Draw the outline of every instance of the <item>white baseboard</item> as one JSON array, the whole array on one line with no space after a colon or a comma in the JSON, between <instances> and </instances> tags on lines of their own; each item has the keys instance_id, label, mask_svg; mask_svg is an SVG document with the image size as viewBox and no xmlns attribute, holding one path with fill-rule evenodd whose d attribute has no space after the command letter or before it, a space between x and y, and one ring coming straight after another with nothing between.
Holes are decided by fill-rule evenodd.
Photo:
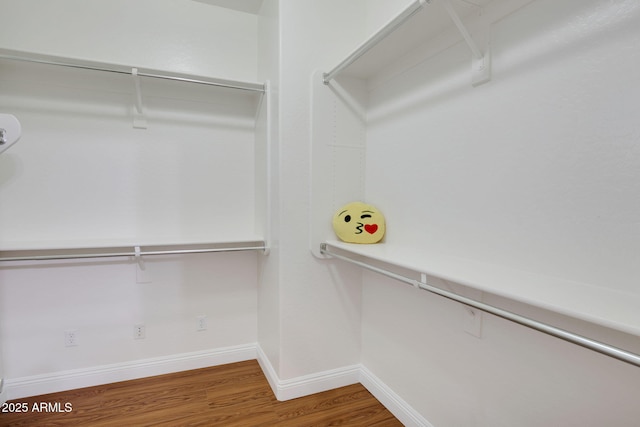
<instances>
[{"instance_id":1,"label":"white baseboard","mask_svg":"<svg viewBox=\"0 0 640 427\"><path fill-rule=\"evenodd\" d=\"M0 377L0 404L2 404L6 402L8 400L5 385L5 379Z\"/></svg>"},{"instance_id":2,"label":"white baseboard","mask_svg":"<svg viewBox=\"0 0 640 427\"><path fill-rule=\"evenodd\" d=\"M238 362L257 359L277 399L284 401L357 383L361 383L395 416L407 427L434 427L377 377L361 364L330 370L281 381L267 356L256 343L239 346L229 347L207 351L188 353L101 366L12 379L5 379L0 397L5 400L10 400L134 379Z\"/></svg>"},{"instance_id":3,"label":"white baseboard","mask_svg":"<svg viewBox=\"0 0 640 427\"><path fill-rule=\"evenodd\" d=\"M280 401L284 401L341 387L359 382L360 365L354 365L285 380L280 380L277 375L275 370L265 354L258 345L257 350L257 355L258 361L276 397Z\"/></svg>"},{"instance_id":4,"label":"white baseboard","mask_svg":"<svg viewBox=\"0 0 640 427\"><path fill-rule=\"evenodd\" d=\"M434 427L406 402L364 366L360 364L300 377L288 380L280 380L276 372L265 353L258 345L257 350L258 361L277 399L283 401L353 384L360 383L396 417L407 427Z\"/></svg>"},{"instance_id":5,"label":"white baseboard","mask_svg":"<svg viewBox=\"0 0 640 427\"><path fill-rule=\"evenodd\" d=\"M10 379L5 379L4 390L6 400L10 400L75 389L146 377L243 361L256 359L256 343L246 345L222 348L206 351L186 353L168 356L88 368L57 372L48 374Z\"/></svg>"},{"instance_id":6,"label":"white baseboard","mask_svg":"<svg viewBox=\"0 0 640 427\"><path fill-rule=\"evenodd\" d=\"M407 427L434 427L429 422L416 411L406 402L377 377L365 367L361 365L360 370L360 383L397 418L401 422Z\"/></svg>"}]
</instances>

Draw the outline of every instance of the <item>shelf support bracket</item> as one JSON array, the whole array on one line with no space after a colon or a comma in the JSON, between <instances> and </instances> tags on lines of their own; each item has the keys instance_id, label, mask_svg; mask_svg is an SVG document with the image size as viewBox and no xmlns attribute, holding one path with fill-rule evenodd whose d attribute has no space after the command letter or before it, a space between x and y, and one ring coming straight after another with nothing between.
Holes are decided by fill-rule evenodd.
<instances>
[{"instance_id":1,"label":"shelf support bracket","mask_svg":"<svg viewBox=\"0 0 640 427\"><path fill-rule=\"evenodd\" d=\"M135 106L133 114L133 127L137 129L147 129L147 122L143 111L142 94L140 81L140 77L138 74L138 68L132 68L131 74L133 78L135 91Z\"/></svg>"},{"instance_id":2,"label":"shelf support bracket","mask_svg":"<svg viewBox=\"0 0 640 427\"><path fill-rule=\"evenodd\" d=\"M486 29L483 39L484 50L480 50L477 44L465 26L449 0L440 0L440 1L464 39L471 51L472 55L472 77L471 82L474 87L487 82L491 79L491 59L489 37L488 25L485 25Z\"/></svg>"},{"instance_id":3,"label":"shelf support bracket","mask_svg":"<svg viewBox=\"0 0 640 427\"><path fill-rule=\"evenodd\" d=\"M136 283L150 283L152 280L149 270L148 270L143 258L142 258L140 246L134 246L134 255L136 267Z\"/></svg>"}]
</instances>

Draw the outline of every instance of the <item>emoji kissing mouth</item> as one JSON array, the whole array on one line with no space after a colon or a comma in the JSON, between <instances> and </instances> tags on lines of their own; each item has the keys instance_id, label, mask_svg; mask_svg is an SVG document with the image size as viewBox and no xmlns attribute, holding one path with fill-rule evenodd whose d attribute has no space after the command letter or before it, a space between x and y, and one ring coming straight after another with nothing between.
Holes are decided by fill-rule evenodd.
<instances>
[{"instance_id":1,"label":"emoji kissing mouth","mask_svg":"<svg viewBox=\"0 0 640 427\"><path fill-rule=\"evenodd\" d=\"M378 229L378 225L376 224L368 224L364 226L365 231L370 234L375 234Z\"/></svg>"},{"instance_id":2,"label":"emoji kissing mouth","mask_svg":"<svg viewBox=\"0 0 640 427\"><path fill-rule=\"evenodd\" d=\"M376 224L365 224L358 222L358 226L356 226L356 230L355 234L359 234L363 233L363 231L365 231L370 234L374 234L378 229L378 225Z\"/></svg>"}]
</instances>

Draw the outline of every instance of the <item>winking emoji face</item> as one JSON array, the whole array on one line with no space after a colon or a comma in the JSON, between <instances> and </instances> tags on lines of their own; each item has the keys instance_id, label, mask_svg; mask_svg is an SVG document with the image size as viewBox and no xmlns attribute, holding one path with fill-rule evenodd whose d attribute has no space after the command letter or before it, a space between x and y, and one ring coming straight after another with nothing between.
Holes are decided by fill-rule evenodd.
<instances>
[{"instance_id":1,"label":"winking emoji face","mask_svg":"<svg viewBox=\"0 0 640 427\"><path fill-rule=\"evenodd\" d=\"M378 242L383 238L385 231L385 220L383 215L376 207L360 202L352 202L339 209L335 214L332 221L334 230L337 236L344 242L353 243L369 244Z\"/></svg>"}]
</instances>

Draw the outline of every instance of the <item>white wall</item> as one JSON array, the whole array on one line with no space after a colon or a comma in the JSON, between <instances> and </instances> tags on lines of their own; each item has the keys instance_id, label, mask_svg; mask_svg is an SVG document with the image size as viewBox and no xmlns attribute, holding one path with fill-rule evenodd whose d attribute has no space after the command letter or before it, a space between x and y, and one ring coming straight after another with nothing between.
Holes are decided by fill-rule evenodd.
<instances>
[{"instance_id":1,"label":"white wall","mask_svg":"<svg viewBox=\"0 0 640 427\"><path fill-rule=\"evenodd\" d=\"M304 0L280 2L281 30L280 125L281 132L280 147L280 252L281 334L279 377L288 379L358 363L360 355L360 303L361 293L358 272L341 268L344 274L336 275L328 264L314 259L308 249L309 224L309 133L311 76L315 69L336 63L342 55L347 54L363 35L363 21L359 19L363 3L354 2Z\"/></svg>"},{"instance_id":2,"label":"white wall","mask_svg":"<svg viewBox=\"0 0 640 427\"><path fill-rule=\"evenodd\" d=\"M309 162L309 132L311 75L314 69L333 63L350 50L363 35L364 21L360 20L362 2L308 1L265 2L263 10L265 36L260 39L266 41L265 52L279 53L278 57L261 56L260 71L272 83L272 96L277 107L272 124L277 148L271 161L273 170L272 253L262 266L260 283L259 334L260 343L279 380L286 381L358 363L360 352L360 284L358 271L343 268L342 279L336 281L331 265L316 261L308 250Z\"/></svg>"},{"instance_id":3,"label":"white wall","mask_svg":"<svg viewBox=\"0 0 640 427\"><path fill-rule=\"evenodd\" d=\"M255 81L257 73L257 16L188 0L138 0L134 2L123 0L102 1L62 0L43 2L36 0L1 0L0 7L7 20L0 30L0 47L58 56L106 62L143 68L148 68L241 80Z\"/></svg>"},{"instance_id":4,"label":"white wall","mask_svg":"<svg viewBox=\"0 0 640 427\"><path fill-rule=\"evenodd\" d=\"M92 244L107 239L130 243L175 243L254 236L257 219L254 214L255 161L254 154L256 97L236 93L143 78L142 86L148 129L133 129L133 84L130 77L2 61L0 111L9 108L21 114L23 139L0 159L1 241L19 247L65 245L67 239ZM189 360L212 361L202 356L222 349L254 345L257 340L257 257L256 253L228 253L145 258L151 282L137 284L136 263L127 258L4 264L0 270L0 334L5 378L14 385L35 378L41 381L81 369L116 367L161 358L178 360L170 368L193 365ZM13 17L0 30L1 48L236 79L255 80L257 75L257 17L190 1L86 2L60 0L48 2L1 1L3 16ZM64 347L64 330L77 329L79 346ZM146 339L133 340L133 324L146 324ZM198 315L207 315L208 330L196 332ZM110 381L114 377L97 375L92 381ZM182 359L186 353L196 359Z\"/></svg>"},{"instance_id":5,"label":"white wall","mask_svg":"<svg viewBox=\"0 0 640 427\"><path fill-rule=\"evenodd\" d=\"M434 426L590 426L613 425L630 427L636 425L639 413L636 400L639 390L638 368L557 339L491 316L483 316L482 338L476 338L465 331L467 315L463 306L367 272L364 278L362 363ZM593 331L587 328L585 332L593 335ZM496 303L489 298L488 303Z\"/></svg>"},{"instance_id":6,"label":"white wall","mask_svg":"<svg viewBox=\"0 0 640 427\"><path fill-rule=\"evenodd\" d=\"M634 279L640 276L638 257L640 231L635 220L640 204L635 195L638 152L635 140L640 128L632 116L638 88L632 71L639 60L633 48L638 36L635 26L638 13L632 2L610 5L565 2L545 9L546 2L538 2L492 28L494 77L491 83L473 90L469 87L468 52L462 44L402 74L370 94L368 154L369 189L385 188L385 202L394 232L388 234L388 241L418 244L424 241L443 252L629 292L638 291ZM393 161L404 173L381 176L374 169ZM409 182L421 182L421 195L395 190ZM393 151L387 148L390 139L397 138ZM421 155L406 155L410 150Z\"/></svg>"},{"instance_id":7,"label":"white wall","mask_svg":"<svg viewBox=\"0 0 640 427\"><path fill-rule=\"evenodd\" d=\"M185 256L163 256L146 259L145 265L153 280L148 283L136 283L136 264L120 257L110 260L63 262L15 263L0 270L2 291L0 324L4 345L5 377L14 379L83 368L88 368L254 343L256 339L256 253L239 254L204 254ZM77 330L79 346L64 347L64 330ZM133 324L146 324L146 339L133 340ZM207 315L207 331L197 331L197 315Z\"/></svg>"},{"instance_id":8,"label":"white wall","mask_svg":"<svg viewBox=\"0 0 640 427\"><path fill-rule=\"evenodd\" d=\"M640 62L640 9L637 2L562 1L538 0L492 26L493 81L473 89L470 84L470 53L461 43L430 58L371 91L368 115L366 196L387 215L387 243L425 246L441 252L591 284L637 295L639 242L639 126L635 114L640 87L636 72ZM565 426L636 425L640 412L634 398L640 391L639 369L485 314L481 339L464 332L465 308L368 272L364 277L362 362L435 426ZM633 348L638 339L584 324L575 325L584 333ZM541 319L572 323L538 311Z\"/></svg>"},{"instance_id":9,"label":"white wall","mask_svg":"<svg viewBox=\"0 0 640 427\"><path fill-rule=\"evenodd\" d=\"M7 61L1 61L0 106L18 116L24 131L20 143L0 159L1 171L0 241L3 248L20 247L54 247L75 241L87 245L113 239L122 243L141 244L193 241L215 241L227 237L253 236L254 232L254 120L256 100L218 89L145 78L141 83L146 129L133 129L134 104L133 83L129 76ZM232 192L223 182L234 182Z\"/></svg>"},{"instance_id":10,"label":"white wall","mask_svg":"<svg viewBox=\"0 0 640 427\"><path fill-rule=\"evenodd\" d=\"M365 22L365 26L367 35L370 35L374 33L413 2L410 0L367 0L363 12Z\"/></svg>"},{"instance_id":11,"label":"white wall","mask_svg":"<svg viewBox=\"0 0 640 427\"><path fill-rule=\"evenodd\" d=\"M268 222L270 252L268 257L260 257L258 284L258 339L261 349L272 366L280 366L280 341L281 337L280 318L280 211L280 138L279 102L280 96L280 16L278 0L265 0L260 11L258 38L259 42L258 73L260 81L269 81L268 105L263 106L265 124L269 126L267 132L258 132L268 139L268 145L264 145L264 153L267 182L262 184L270 194L270 201L265 201L269 215L265 222Z\"/></svg>"}]
</instances>

